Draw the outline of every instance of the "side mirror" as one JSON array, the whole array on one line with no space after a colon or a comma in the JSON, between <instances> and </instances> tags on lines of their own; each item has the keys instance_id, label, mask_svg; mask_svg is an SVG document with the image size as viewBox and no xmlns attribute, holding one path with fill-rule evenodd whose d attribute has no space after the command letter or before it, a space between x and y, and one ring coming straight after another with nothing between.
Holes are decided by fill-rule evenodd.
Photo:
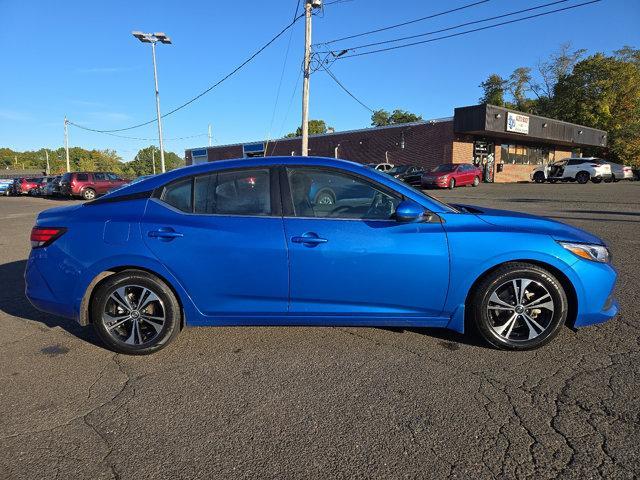
<instances>
[{"instance_id":1,"label":"side mirror","mask_svg":"<svg viewBox=\"0 0 640 480\"><path fill-rule=\"evenodd\" d=\"M395 213L397 221L405 223L428 221L431 216L422 206L411 200L403 200L398 206Z\"/></svg>"}]
</instances>

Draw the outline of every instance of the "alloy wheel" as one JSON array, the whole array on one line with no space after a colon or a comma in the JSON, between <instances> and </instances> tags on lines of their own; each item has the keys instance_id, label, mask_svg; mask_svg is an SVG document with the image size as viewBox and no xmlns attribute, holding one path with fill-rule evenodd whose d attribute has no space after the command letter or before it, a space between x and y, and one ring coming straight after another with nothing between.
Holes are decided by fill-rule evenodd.
<instances>
[{"instance_id":1,"label":"alloy wheel","mask_svg":"<svg viewBox=\"0 0 640 480\"><path fill-rule=\"evenodd\" d=\"M116 342L132 346L137 346L152 343L162 331L166 320L166 314L164 304L158 295L147 287L136 285L123 285L112 291L107 300L102 315L102 321L107 332Z\"/></svg>"},{"instance_id":2,"label":"alloy wheel","mask_svg":"<svg viewBox=\"0 0 640 480\"><path fill-rule=\"evenodd\" d=\"M546 287L539 282L528 278L516 278L502 284L491 293L487 305L487 313L491 321L490 328L498 337L511 342L528 341L536 338L546 331L553 322L555 305L552 297Z\"/></svg>"}]
</instances>

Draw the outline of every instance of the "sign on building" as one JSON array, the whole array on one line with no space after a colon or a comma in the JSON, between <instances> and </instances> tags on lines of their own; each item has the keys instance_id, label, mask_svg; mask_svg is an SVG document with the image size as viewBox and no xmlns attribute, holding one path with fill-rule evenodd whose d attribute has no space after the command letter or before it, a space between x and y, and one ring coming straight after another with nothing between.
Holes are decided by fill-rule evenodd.
<instances>
[{"instance_id":1,"label":"sign on building","mask_svg":"<svg viewBox=\"0 0 640 480\"><path fill-rule=\"evenodd\" d=\"M511 132L525 134L529 134L529 117L525 115L509 112L508 111L507 118L507 124L506 131Z\"/></svg>"},{"instance_id":2,"label":"sign on building","mask_svg":"<svg viewBox=\"0 0 640 480\"><path fill-rule=\"evenodd\" d=\"M191 151L192 163L193 164L206 163L208 160L207 150L205 149L197 149Z\"/></svg>"}]
</instances>

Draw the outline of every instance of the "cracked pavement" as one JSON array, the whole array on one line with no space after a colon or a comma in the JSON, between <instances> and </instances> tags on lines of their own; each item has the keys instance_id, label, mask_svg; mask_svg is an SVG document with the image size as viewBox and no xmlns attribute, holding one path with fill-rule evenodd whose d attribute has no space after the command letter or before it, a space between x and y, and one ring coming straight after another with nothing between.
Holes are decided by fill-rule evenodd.
<instances>
[{"instance_id":1,"label":"cracked pavement","mask_svg":"<svg viewBox=\"0 0 640 480\"><path fill-rule=\"evenodd\" d=\"M186 329L168 349L143 358L116 355L100 346L92 331L35 310L24 297L22 275L29 248L28 235L37 212L62 202L33 198L0 198L0 279L0 479L56 478L60 479L291 478L576 478L637 478L640 474L640 290L640 182L592 185L492 185L432 192L439 199L542 214L592 231L609 242L620 277L617 293L622 313L610 323L574 331L566 327L550 345L533 352L501 352L485 347L473 338L434 329L412 329L255 327Z\"/></svg>"}]
</instances>

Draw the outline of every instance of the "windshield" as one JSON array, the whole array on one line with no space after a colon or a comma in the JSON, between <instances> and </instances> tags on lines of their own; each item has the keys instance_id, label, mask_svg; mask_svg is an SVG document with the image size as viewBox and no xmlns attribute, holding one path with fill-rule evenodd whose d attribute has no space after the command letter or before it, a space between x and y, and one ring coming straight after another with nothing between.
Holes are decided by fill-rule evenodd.
<instances>
[{"instance_id":1,"label":"windshield","mask_svg":"<svg viewBox=\"0 0 640 480\"><path fill-rule=\"evenodd\" d=\"M450 172L454 170L455 170L456 166L457 165L451 164L442 164L432 169L432 172Z\"/></svg>"},{"instance_id":2,"label":"windshield","mask_svg":"<svg viewBox=\"0 0 640 480\"><path fill-rule=\"evenodd\" d=\"M409 168L412 166L408 165L399 165L394 167L387 171L387 173L392 174L399 174L404 173L409 170Z\"/></svg>"}]
</instances>

